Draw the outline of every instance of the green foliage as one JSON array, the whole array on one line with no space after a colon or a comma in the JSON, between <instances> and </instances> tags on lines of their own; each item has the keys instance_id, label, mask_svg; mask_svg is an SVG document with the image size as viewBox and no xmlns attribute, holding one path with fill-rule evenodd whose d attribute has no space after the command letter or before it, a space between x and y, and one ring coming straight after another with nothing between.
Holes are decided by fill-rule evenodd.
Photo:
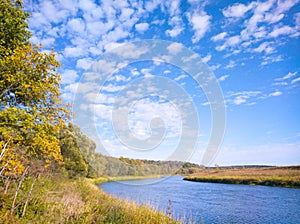
<instances>
[{"instance_id":1,"label":"green foliage","mask_svg":"<svg viewBox=\"0 0 300 224\"><path fill-rule=\"evenodd\" d=\"M31 35L28 30L28 25L26 21L30 15L28 13L23 11L23 3L19 0L15 1L7 0L1 0L0 3L0 19L1 17L0 24L0 58L13 54L13 52L16 48L24 45L28 43L28 40Z\"/></svg>"},{"instance_id":2,"label":"green foliage","mask_svg":"<svg viewBox=\"0 0 300 224\"><path fill-rule=\"evenodd\" d=\"M27 28L27 22L28 14L23 11L22 1L15 1L5 0L0 3L1 22L0 23L0 96L0 151L1 155L0 160L1 171L6 175L17 175L23 172L26 167L30 166L31 158L43 160L47 167L54 161L58 162L62 160L60 152L59 142L56 136L58 132L63 126L65 121L68 117L68 111L61 101L59 87L60 76L56 71L59 66L58 62L55 58L55 52L47 53L41 53L39 47L33 47L28 41L30 34Z\"/></svg>"},{"instance_id":3,"label":"green foliage","mask_svg":"<svg viewBox=\"0 0 300 224\"><path fill-rule=\"evenodd\" d=\"M65 169L68 171L69 177L84 176L88 175L87 174L88 169L88 165L86 162L78 145L76 137L74 133L74 126L70 123L69 122L69 126L62 129L61 129L59 137L60 142L59 143L64 164Z\"/></svg>"}]
</instances>

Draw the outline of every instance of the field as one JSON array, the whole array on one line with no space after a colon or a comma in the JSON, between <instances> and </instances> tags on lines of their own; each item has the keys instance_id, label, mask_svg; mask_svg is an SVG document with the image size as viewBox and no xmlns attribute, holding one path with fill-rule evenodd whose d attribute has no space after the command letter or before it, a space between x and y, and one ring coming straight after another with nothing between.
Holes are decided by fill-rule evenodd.
<instances>
[{"instance_id":1,"label":"field","mask_svg":"<svg viewBox=\"0 0 300 224\"><path fill-rule=\"evenodd\" d=\"M184 180L199 182L225 183L230 184L237 184L258 185L273 186L295 188L300 188L300 166L287 166L283 167L242 167L236 168L232 167L230 168L226 167L210 168L203 169L201 172L186 176Z\"/></svg>"}]
</instances>

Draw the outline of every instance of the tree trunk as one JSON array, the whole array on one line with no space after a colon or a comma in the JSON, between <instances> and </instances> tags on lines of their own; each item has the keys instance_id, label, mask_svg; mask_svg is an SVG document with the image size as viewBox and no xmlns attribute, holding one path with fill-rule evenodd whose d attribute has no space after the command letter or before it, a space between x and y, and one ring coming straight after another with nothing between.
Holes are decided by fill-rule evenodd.
<instances>
[{"instance_id":1,"label":"tree trunk","mask_svg":"<svg viewBox=\"0 0 300 224\"><path fill-rule=\"evenodd\" d=\"M14 196L11 209L10 214L12 216L15 210L16 206L16 202L19 191L25 178L26 173L29 167L30 166L26 167L25 171L24 171L23 175L22 175L16 190Z\"/></svg>"},{"instance_id":2,"label":"tree trunk","mask_svg":"<svg viewBox=\"0 0 300 224\"><path fill-rule=\"evenodd\" d=\"M25 215L26 209L31 196L32 192L36 179L34 179L31 185L31 187L27 197L25 203L22 214L22 217L26 216Z\"/></svg>"}]
</instances>

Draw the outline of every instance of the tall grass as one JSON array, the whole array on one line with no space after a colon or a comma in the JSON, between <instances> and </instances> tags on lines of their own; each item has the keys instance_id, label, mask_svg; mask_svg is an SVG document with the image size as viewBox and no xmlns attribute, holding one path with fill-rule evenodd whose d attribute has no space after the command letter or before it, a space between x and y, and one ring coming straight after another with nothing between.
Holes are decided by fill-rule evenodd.
<instances>
[{"instance_id":1,"label":"tall grass","mask_svg":"<svg viewBox=\"0 0 300 224\"><path fill-rule=\"evenodd\" d=\"M139 206L135 203L118 199L111 196L105 193L90 181L83 179L72 180L60 177L42 178L38 180L34 189L24 217L17 212L11 217L9 213L9 199L9 193L5 200L1 200L0 209L0 222L3 223L123 223L130 223L134 224L145 223L178 223L163 213L155 211L146 205Z\"/></svg>"}]
</instances>

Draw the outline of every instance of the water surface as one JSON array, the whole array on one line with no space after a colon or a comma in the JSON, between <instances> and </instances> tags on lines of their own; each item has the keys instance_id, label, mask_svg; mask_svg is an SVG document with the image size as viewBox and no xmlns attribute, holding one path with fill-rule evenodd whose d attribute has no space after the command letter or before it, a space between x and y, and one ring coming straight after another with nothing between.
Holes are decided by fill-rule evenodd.
<instances>
[{"instance_id":1,"label":"water surface","mask_svg":"<svg viewBox=\"0 0 300 224\"><path fill-rule=\"evenodd\" d=\"M139 204L149 204L154 208L166 212L170 206L172 216L178 219L192 220L196 223L201 223L202 220L205 223L293 223L300 223L300 189L281 188L277 187L256 186L206 183L183 181L183 177L176 176L162 179L153 184L146 184L154 180L137 180L114 182L109 182L101 184L101 188L105 191L115 196L137 202Z\"/></svg>"}]
</instances>

